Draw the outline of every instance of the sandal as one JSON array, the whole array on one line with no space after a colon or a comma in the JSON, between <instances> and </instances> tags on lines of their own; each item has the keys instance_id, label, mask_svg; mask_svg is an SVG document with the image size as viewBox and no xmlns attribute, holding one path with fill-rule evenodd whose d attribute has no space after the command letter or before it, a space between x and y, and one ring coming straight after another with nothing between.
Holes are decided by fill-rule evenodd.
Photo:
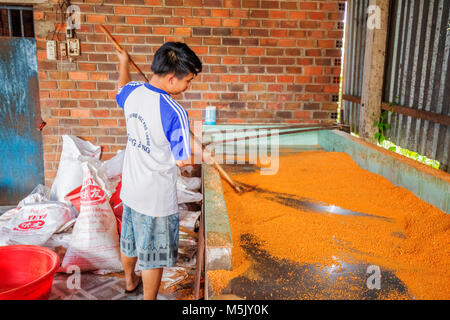
<instances>
[{"instance_id":1,"label":"sandal","mask_svg":"<svg viewBox=\"0 0 450 320\"><path fill-rule=\"evenodd\" d=\"M142 277L139 277L139 279L138 283L135 288L131 290L126 290L126 288L124 292L127 294L135 292L141 285L142 283Z\"/></svg>"}]
</instances>

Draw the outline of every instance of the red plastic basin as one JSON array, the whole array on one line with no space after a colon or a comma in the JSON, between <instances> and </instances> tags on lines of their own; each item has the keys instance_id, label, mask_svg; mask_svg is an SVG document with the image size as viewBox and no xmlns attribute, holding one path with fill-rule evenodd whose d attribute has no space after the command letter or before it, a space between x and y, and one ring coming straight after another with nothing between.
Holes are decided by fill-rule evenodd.
<instances>
[{"instance_id":1,"label":"red plastic basin","mask_svg":"<svg viewBox=\"0 0 450 320\"><path fill-rule=\"evenodd\" d=\"M9 246L0 246L0 300L48 300L50 293L54 276L59 267L60 263L58 255L53 251L44 247L29 245L13 245Z\"/></svg>"}]
</instances>

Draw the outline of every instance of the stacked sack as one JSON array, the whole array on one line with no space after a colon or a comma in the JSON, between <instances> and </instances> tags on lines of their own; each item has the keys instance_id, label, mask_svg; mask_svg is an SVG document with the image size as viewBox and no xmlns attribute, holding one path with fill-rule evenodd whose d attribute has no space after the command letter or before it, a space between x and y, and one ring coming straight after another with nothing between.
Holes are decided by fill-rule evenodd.
<instances>
[{"instance_id":1,"label":"stacked sack","mask_svg":"<svg viewBox=\"0 0 450 320\"><path fill-rule=\"evenodd\" d=\"M74 136L62 135L63 147L56 177L50 190L40 185L14 208L0 216L0 245L21 244L30 244L41 245L54 250L60 255L61 265L60 272L66 272L71 265L78 265L82 271L91 271L102 273L121 271L119 239L122 213L122 203L120 198L121 180L124 152L120 151L111 159L103 162L99 160L101 151L100 147ZM201 184L201 178L190 176L192 165L179 169L177 186L180 220L180 225L192 231L196 230L203 196L199 191ZM195 257L197 245L197 238L180 231L178 268L195 268ZM166 270L162 278L170 282L170 275L176 275L177 281L181 278L180 274L189 274L185 269Z\"/></svg>"}]
</instances>

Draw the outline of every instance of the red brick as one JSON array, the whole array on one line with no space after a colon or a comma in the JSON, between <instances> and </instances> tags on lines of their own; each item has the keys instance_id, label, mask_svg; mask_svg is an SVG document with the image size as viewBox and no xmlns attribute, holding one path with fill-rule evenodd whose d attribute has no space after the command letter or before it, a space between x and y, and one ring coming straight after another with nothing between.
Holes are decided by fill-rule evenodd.
<instances>
[{"instance_id":1,"label":"red brick","mask_svg":"<svg viewBox=\"0 0 450 320\"><path fill-rule=\"evenodd\" d=\"M269 11L269 18L274 19L285 19L287 16L287 12L285 11L275 11L271 10L273 11Z\"/></svg>"},{"instance_id":2,"label":"red brick","mask_svg":"<svg viewBox=\"0 0 450 320\"><path fill-rule=\"evenodd\" d=\"M140 7L134 7L135 14L138 15L143 15L147 16L152 15L153 11L153 9L152 8Z\"/></svg>"},{"instance_id":3,"label":"red brick","mask_svg":"<svg viewBox=\"0 0 450 320\"><path fill-rule=\"evenodd\" d=\"M82 126L90 127L94 127L98 126L98 120L96 119L80 119L79 125Z\"/></svg>"},{"instance_id":4,"label":"red brick","mask_svg":"<svg viewBox=\"0 0 450 320\"><path fill-rule=\"evenodd\" d=\"M290 11L292 12L288 12L288 18L291 19L299 20L303 20L307 18L307 13L302 11Z\"/></svg>"},{"instance_id":5,"label":"red brick","mask_svg":"<svg viewBox=\"0 0 450 320\"><path fill-rule=\"evenodd\" d=\"M88 109L73 109L69 111L71 112L70 113L71 117L76 118L89 118L90 116L90 110Z\"/></svg>"},{"instance_id":6,"label":"red brick","mask_svg":"<svg viewBox=\"0 0 450 320\"><path fill-rule=\"evenodd\" d=\"M339 87L338 85L332 86L334 85L325 85L324 88L324 92L329 93L338 93L339 91Z\"/></svg>"},{"instance_id":7,"label":"red brick","mask_svg":"<svg viewBox=\"0 0 450 320\"><path fill-rule=\"evenodd\" d=\"M87 15L86 17L86 21L89 23L105 23L106 21L106 16L104 15Z\"/></svg>"},{"instance_id":8,"label":"red brick","mask_svg":"<svg viewBox=\"0 0 450 320\"><path fill-rule=\"evenodd\" d=\"M79 89L88 90L94 90L96 89L96 85L95 82L81 81L78 82L78 87Z\"/></svg>"},{"instance_id":9,"label":"red brick","mask_svg":"<svg viewBox=\"0 0 450 320\"><path fill-rule=\"evenodd\" d=\"M334 48L335 46L335 41L333 40L318 40L317 44L319 48Z\"/></svg>"},{"instance_id":10,"label":"red brick","mask_svg":"<svg viewBox=\"0 0 450 320\"><path fill-rule=\"evenodd\" d=\"M103 73L98 72L94 73L90 73L90 79L93 80L108 80L108 75L107 73Z\"/></svg>"},{"instance_id":11,"label":"red brick","mask_svg":"<svg viewBox=\"0 0 450 320\"><path fill-rule=\"evenodd\" d=\"M294 118L306 119L310 119L312 114L312 112L310 111L298 111L294 112Z\"/></svg>"},{"instance_id":12,"label":"red brick","mask_svg":"<svg viewBox=\"0 0 450 320\"><path fill-rule=\"evenodd\" d=\"M253 56L260 56L264 54L265 49L263 48L247 48L247 54Z\"/></svg>"},{"instance_id":13,"label":"red brick","mask_svg":"<svg viewBox=\"0 0 450 320\"><path fill-rule=\"evenodd\" d=\"M326 14L323 12L308 12L308 18L312 20L324 20L326 18Z\"/></svg>"},{"instance_id":14,"label":"red brick","mask_svg":"<svg viewBox=\"0 0 450 320\"><path fill-rule=\"evenodd\" d=\"M258 75L259 82L265 82L272 83L276 81L276 77L272 75L260 75L259 77Z\"/></svg>"},{"instance_id":15,"label":"red brick","mask_svg":"<svg viewBox=\"0 0 450 320\"><path fill-rule=\"evenodd\" d=\"M249 16L249 10L242 10L235 9L231 10L231 17L240 18L248 18Z\"/></svg>"},{"instance_id":16,"label":"red brick","mask_svg":"<svg viewBox=\"0 0 450 320\"><path fill-rule=\"evenodd\" d=\"M241 75L240 78L240 82L256 82L257 80L257 76L255 75Z\"/></svg>"},{"instance_id":17,"label":"red brick","mask_svg":"<svg viewBox=\"0 0 450 320\"><path fill-rule=\"evenodd\" d=\"M279 37L286 38L287 36L288 30L284 29L273 29L275 30L270 30L270 36L273 37Z\"/></svg>"},{"instance_id":18,"label":"red brick","mask_svg":"<svg viewBox=\"0 0 450 320\"><path fill-rule=\"evenodd\" d=\"M185 17L183 21L183 24L189 26L201 26L202 24L202 23L201 19L195 18Z\"/></svg>"},{"instance_id":19,"label":"red brick","mask_svg":"<svg viewBox=\"0 0 450 320\"><path fill-rule=\"evenodd\" d=\"M304 20L300 21L300 28L309 29L316 29L318 26L318 22L309 20Z\"/></svg>"},{"instance_id":20,"label":"red brick","mask_svg":"<svg viewBox=\"0 0 450 320\"><path fill-rule=\"evenodd\" d=\"M226 27L239 27L241 22L241 20L239 19L224 19L222 25Z\"/></svg>"},{"instance_id":21,"label":"red brick","mask_svg":"<svg viewBox=\"0 0 450 320\"><path fill-rule=\"evenodd\" d=\"M57 91L49 91L49 97L55 99L61 99L68 98L69 96L69 91L65 91L59 90Z\"/></svg>"},{"instance_id":22,"label":"red brick","mask_svg":"<svg viewBox=\"0 0 450 320\"><path fill-rule=\"evenodd\" d=\"M220 78L222 82L237 82L238 80L238 76L236 75L222 75Z\"/></svg>"},{"instance_id":23,"label":"red brick","mask_svg":"<svg viewBox=\"0 0 450 320\"><path fill-rule=\"evenodd\" d=\"M157 6L162 4L162 0L145 0L145 3L146 5Z\"/></svg>"},{"instance_id":24,"label":"red brick","mask_svg":"<svg viewBox=\"0 0 450 320\"><path fill-rule=\"evenodd\" d=\"M117 125L117 120L115 119L98 119L98 123L100 127L116 127Z\"/></svg>"},{"instance_id":25,"label":"red brick","mask_svg":"<svg viewBox=\"0 0 450 320\"><path fill-rule=\"evenodd\" d=\"M167 27L153 27L153 34L160 34L164 35L171 34L171 28Z\"/></svg>"},{"instance_id":26,"label":"red brick","mask_svg":"<svg viewBox=\"0 0 450 320\"><path fill-rule=\"evenodd\" d=\"M311 2L301 1L300 4L300 9L309 10L316 10L317 8L317 2Z\"/></svg>"},{"instance_id":27,"label":"red brick","mask_svg":"<svg viewBox=\"0 0 450 320\"><path fill-rule=\"evenodd\" d=\"M230 15L230 13L228 9L212 9L211 12L211 16L214 17L229 17Z\"/></svg>"},{"instance_id":28,"label":"red brick","mask_svg":"<svg viewBox=\"0 0 450 320\"><path fill-rule=\"evenodd\" d=\"M115 6L114 9L115 13L118 14L129 15L133 14L133 7L127 6Z\"/></svg>"},{"instance_id":29,"label":"red brick","mask_svg":"<svg viewBox=\"0 0 450 320\"><path fill-rule=\"evenodd\" d=\"M89 91L88 91L75 90L70 92L70 97L74 99L85 99L89 98Z\"/></svg>"},{"instance_id":30,"label":"red brick","mask_svg":"<svg viewBox=\"0 0 450 320\"><path fill-rule=\"evenodd\" d=\"M312 82L312 78L308 76L296 76L295 79L295 83L302 84L307 84Z\"/></svg>"},{"instance_id":31,"label":"red brick","mask_svg":"<svg viewBox=\"0 0 450 320\"><path fill-rule=\"evenodd\" d=\"M294 82L294 76L280 75L281 76L277 76L277 82L281 82L290 83Z\"/></svg>"},{"instance_id":32,"label":"red brick","mask_svg":"<svg viewBox=\"0 0 450 320\"><path fill-rule=\"evenodd\" d=\"M191 35L191 28L187 27L177 27L179 28L174 28L173 34L176 35L182 35L187 36Z\"/></svg>"},{"instance_id":33,"label":"red brick","mask_svg":"<svg viewBox=\"0 0 450 320\"><path fill-rule=\"evenodd\" d=\"M57 81L41 81L39 85L40 88L47 89L57 89L58 85L57 87Z\"/></svg>"},{"instance_id":34,"label":"red brick","mask_svg":"<svg viewBox=\"0 0 450 320\"><path fill-rule=\"evenodd\" d=\"M92 116L95 118L108 118L110 114L109 110L107 109L93 109L92 112Z\"/></svg>"},{"instance_id":35,"label":"red brick","mask_svg":"<svg viewBox=\"0 0 450 320\"><path fill-rule=\"evenodd\" d=\"M145 24L145 17L128 16L130 17L126 17L126 22L127 24L136 25L141 25Z\"/></svg>"}]
</instances>

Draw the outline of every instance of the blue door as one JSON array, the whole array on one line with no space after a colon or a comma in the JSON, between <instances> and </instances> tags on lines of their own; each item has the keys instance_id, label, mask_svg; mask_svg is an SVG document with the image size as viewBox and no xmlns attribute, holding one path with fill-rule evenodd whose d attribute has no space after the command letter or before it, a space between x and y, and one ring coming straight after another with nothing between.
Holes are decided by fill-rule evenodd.
<instances>
[{"instance_id":1,"label":"blue door","mask_svg":"<svg viewBox=\"0 0 450 320\"><path fill-rule=\"evenodd\" d=\"M0 36L0 205L15 205L28 194L39 184L44 184L44 173L42 135L38 128L42 122L40 113L36 48L36 40L31 37L10 37Z\"/></svg>"}]
</instances>

